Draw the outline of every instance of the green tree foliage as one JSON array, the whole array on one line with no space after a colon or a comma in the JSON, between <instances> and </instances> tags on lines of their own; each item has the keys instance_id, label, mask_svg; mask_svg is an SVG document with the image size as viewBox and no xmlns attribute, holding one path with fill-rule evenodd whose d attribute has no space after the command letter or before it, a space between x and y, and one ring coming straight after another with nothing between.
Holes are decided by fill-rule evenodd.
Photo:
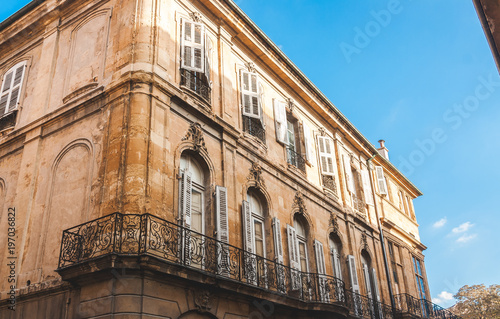
<instances>
[{"instance_id":1,"label":"green tree foliage","mask_svg":"<svg viewBox=\"0 0 500 319\"><path fill-rule=\"evenodd\" d=\"M483 284L479 285L467 286L462 287L454 297L459 302L451 309L455 314L460 316L464 319L500 319L500 285L492 285L488 288Z\"/></svg>"}]
</instances>

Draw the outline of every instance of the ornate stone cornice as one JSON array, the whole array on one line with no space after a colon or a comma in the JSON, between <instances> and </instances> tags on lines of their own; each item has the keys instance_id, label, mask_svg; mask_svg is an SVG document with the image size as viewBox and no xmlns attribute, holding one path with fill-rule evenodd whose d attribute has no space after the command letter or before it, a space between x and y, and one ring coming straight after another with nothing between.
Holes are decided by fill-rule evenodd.
<instances>
[{"instance_id":1,"label":"ornate stone cornice","mask_svg":"<svg viewBox=\"0 0 500 319\"><path fill-rule=\"evenodd\" d=\"M362 249L363 249L367 250L368 248L367 236L366 232L363 232L361 236L361 245Z\"/></svg>"},{"instance_id":2,"label":"ornate stone cornice","mask_svg":"<svg viewBox=\"0 0 500 319\"><path fill-rule=\"evenodd\" d=\"M332 227L332 231L333 233L338 235L339 231L338 219L335 213L332 212L330 216L330 222Z\"/></svg>"},{"instance_id":3,"label":"ornate stone cornice","mask_svg":"<svg viewBox=\"0 0 500 319\"><path fill-rule=\"evenodd\" d=\"M194 146L194 150L198 152L201 150L207 151L206 145L204 140L203 131L200 124L196 122L191 124L186 135L182 140L185 141L190 141L192 142Z\"/></svg>"},{"instance_id":4,"label":"ornate stone cornice","mask_svg":"<svg viewBox=\"0 0 500 319\"><path fill-rule=\"evenodd\" d=\"M245 65L250 73L256 73L256 68L254 63L252 62L246 62Z\"/></svg>"},{"instance_id":5,"label":"ornate stone cornice","mask_svg":"<svg viewBox=\"0 0 500 319\"><path fill-rule=\"evenodd\" d=\"M193 12L189 14L192 20L197 23L201 23L202 21L202 15L198 12Z\"/></svg>"}]
</instances>

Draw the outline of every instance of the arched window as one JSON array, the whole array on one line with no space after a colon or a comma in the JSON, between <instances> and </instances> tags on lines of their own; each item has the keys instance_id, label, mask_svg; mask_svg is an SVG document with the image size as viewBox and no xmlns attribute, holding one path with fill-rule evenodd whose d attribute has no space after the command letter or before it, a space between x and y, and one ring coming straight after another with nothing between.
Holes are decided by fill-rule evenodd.
<instances>
[{"instance_id":1,"label":"arched window","mask_svg":"<svg viewBox=\"0 0 500 319\"><path fill-rule=\"evenodd\" d=\"M253 248L253 252L257 255L266 258L265 228L264 225L264 209L262 203L254 192L250 191L247 194L251 215L251 219Z\"/></svg>"},{"instance_id":2,"label":"arched window","mask_svg":"<svg viewBox=\"0 0 500 319\"><path fill-rule=\"evenodd\" d=\"M180 167L183 177L183 181L181 189L181 201L182 205L181 212L184 222L184 226L189 228L194 231L201 234L205 234L205 193L206 189L205 182L205 174L200 164L190 155L183 153L181 157Z\"/></svg>"},{"instance_id":3,"label":"arched window","mask_svg":"<svg viewBox=\"0 0 500 319\"><path fill-rule=\"evenodd\" d=\"M363 271L365 287L367 296L371 299L376 301L380 301L380 298L376 273L376 269L372 268L371 259L369 255L366 251L363 251L361 255L361 259Z\"/></svg>"},{"instance_id":4,"label":"arched window","mask_svg":"<svg viewBox=\"0 0 500 319\"><path fill-rule=\"evenodd\" d=\"M342 280L343 279L342 272L341 258L342 248L340 241L335 235L331 234L329 240L330 253L332 262L333 273L335 277Z\"/></svg>"},{"instance_id":5,"label":"arched window","mask_svg":"<svg viewBox=\"0 0 500 319\"><path fill-rule=\"evenodd\" d=\"M300 268L298 269L304 272L309 272L308 258L307 245L307 234L305 224L302 218L296 216L294 219L294 227L296 230L298 249L299 264Z\"/></svg>"}]
</instances>

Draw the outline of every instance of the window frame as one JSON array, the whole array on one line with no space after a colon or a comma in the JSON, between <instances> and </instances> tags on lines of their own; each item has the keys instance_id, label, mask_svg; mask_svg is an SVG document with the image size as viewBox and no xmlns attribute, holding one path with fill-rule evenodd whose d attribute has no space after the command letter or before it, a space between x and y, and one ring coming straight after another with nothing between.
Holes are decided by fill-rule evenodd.
<instances>
[{"instance_id":1,"label":"window frame","mask_svg":"<svg viewBox=\"0 0 500 319\"><path fill-rule=\"evenodd\" d=\"M1 118L19 109L21 102L25 79L26 75L27 66L27 62L28 61L24 60L14 65L5 72L2 77L2 81L0 84L0 102L6 96L4 113L0 114L0 118ZM11 105L12 99L12 92L18 89L16 102L13 108ZM15 84L16 80L16 76L17 72L22 66L23 70L18 84ZM10 74L11 76L8 90L4 92L5 88L7 84L7 78Z\"/></svg>"},{"instance_id":2,"label":"window frame","mask_svg":"<svg viewBox=\"0 0 500 319\"><path fill-rule=\"evenodd\" d=\"M428 296L426 287L425 283L425 279L422 265L423 263L418 257L414 256L412 256L413 262L413 266L415 277L417 288L417 290L419 294L419 299L428 300Z\"/></svg>"}]
</instances>

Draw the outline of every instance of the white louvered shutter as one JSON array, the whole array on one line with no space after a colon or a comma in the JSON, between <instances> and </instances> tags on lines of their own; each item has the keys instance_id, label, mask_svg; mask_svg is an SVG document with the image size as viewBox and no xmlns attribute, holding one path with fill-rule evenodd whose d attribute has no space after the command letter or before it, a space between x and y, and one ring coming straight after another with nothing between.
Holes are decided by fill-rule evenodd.
<instances>
[{"instance_id":1,"label":"white louvered shutter","mask_svg":"<svg viewBox=\"0 0 500 319\"><path fill-rule=\"evenodd\" d=\"M385 195L388 193L386 180L384 174L383 168L381 166L377 166L375 167L376 171L376 175L378 184L379 192L380 194Z\"/></svg>"},{"instance_id":2,"label":"white louvered shutter","mask_svg":"<svg viewBox=\"0 0 500 319\"><path fill-rule=\"evenodd\" d=\"M332 141L328 137L318 136L318 148L319 152L320 160L321 171L323 175L329 175L334 176L334 164L333 145Z\"/></svg>"},{"instance_id":3,"label":"white louvered shutter","mask_svg":"<svg viewBox=\"0 0 500 319\"><path fill-rule=\"evenodd\" d=\"M250 253L254 253L253 248L253 236L251 215L250 206L248 201L244 200L242 203L242 219L243 223L244 245L244 250L250 252Z\"/></svg>"},{"instance_id":4,"label":"white louvered shutter","mask_svg":"<svg viewBox=\"0 0 500 319\"><path fill-rule=\"evenodd\" d=\"M299 268L300 268L299 252L298 247L298 242L295 228L287 224L287 231L288 245L290 261L290 268L292 268L291 275L291 282L292 290L299 290L301 281Z\"/></svg>"},{"instance_id":5,"label":"white louvered shutter","mask_svg":"<svg viewBox=\"0 0 500 319\"><path fill-rule=\"evenodd\" d=\"M205 71L205 62L206 58L205 47L205 28L203 24L197 23L183 19L182 24L181 53L182 55L181 68L202 73Z\"/></svg>"},{"instance_id":6,"label":"white louvered shutter","mask_svg":"<svg viewBox=\"0 0 500 319\"><path fill-rule=\"evenodd\" d=\"M349 255L347 260L348 262L349 271L351 284L353 292L360 294L359 282L356 270L355 258L353 255Z\"/></svg>"},{"instance_id":7,"label":"white louvered shutter","mask_svg":"<svg viewBox=\"0 0 500 319\"><path fill-rule=\"evenodd\" d=\"M261 109L259 93L259 88L258 78L256 74L241 70L240 76L241 88L241 95L242 111L243 115L252 118L261 119Z\"/></svg>"},{"instance_id":8,"label":"white louvered shutter","mask_svg":"<svg viewBox=\"0 0 500 319\"><path fill-rule=\"evenodd\" d=\"M312 143L313 141L311 137L311 130L309 126L304 122L303 125L304 137L305 151L306 159L308 162L312 164L314 155L313 156L314 150L314 148Z\"/></svg>"},{"instance_id":9,"label":"white louvered shutter","mask_svg":"<svg viewBox=\"0 0 500 319\"><path fill-rule=\"evenodd\" d=\"M218 226L217 235L217 239L222 242L229 243L228 217L227 191L227 188L219 186L216 186L216 206L217 228Z\"/></svg>"},{"instance_id":10,"label":"white louvered shutter","mask_svg":"<svg viewBox=\"0 0 500 319\"><path fill-rule=\"evenodd\" d=\"M274 245L275 250L276 262L280 264L283 264L283 250L281 234L280 220L276 217L273 217L272 222L273 229Z\"/></svg>"},{"instance_id":11,"label":"white louvered shutter","mask_svg":"<svg viewBox=\"0 0 500 319\"><path fill-rule=\"evenodd\" d=\"M274 106L274 115L275 123L276 137L277 141L283 144L288 145L287 132L287 121L286 108L285 103L275 99L273 100Z\"/></svg>"},{"instance_id":12,"label":"white louvered shutter","mask_svg":"<svg viewBox=\"0 0 500 319\"><path fill-rule=\"evenodd\" d=\"M318 274L322 274L322 275L326 274L326 268L325 264L323 248L323 244L317 240L314 241L314 242L317 267Z\"/></svg>"},{"instance_id":13,"label":"white louvered shutter","mask_svg":"<svg viewBox=\"0 0 500 319\"><path fill-rule=\"evenodd\" d=\"M344 168L346 180L347 187L348 191L354 194L355 193L354 180L350 163L349 157L344 156L343 158L344 160Z\"/></svg>"},{"instance_id":14,"label":"white louvered shutter","mask_svg":"<svg viewBox=\"0 0 500 319\"><path fill-rule=\"evenodd\" d=\"M361 174L365 199L365 202L369 205L374 205L372 188L371 187L370 179L370 175L368 171L366 170L361 170Z\"/></svg>"},{"instance_id":15,"label":"white louvered shutter","mask_svg":"<svg viewBox=\"0 0 500 319\"><path fill-rule=\"evenodd\" d=\"M22 86L26 67L26 62L21 62L9 70L4 77L2 84L0 96L0 116L13 110L17 108L20 99Z\"/></svg>"},{"instance_id":16,"label":"white louvered shutter","mask_svg":"<svg viewBox=\"0 0 500 319\"><path fill-rule=\"evenodd\" d=\"M181 192L181 218L183 225L185 228L182 245L183 247L183 255L184 263L188 265L191 263L191 251L190 247L191 239L191 219L192 197L192 176L191 172L187 171L183 171L182 177Z\"/></svg>"},{"instance_id":17,"label":"white louvered shutter","mask_svg":"<svg viewBox=\"0 0 500 319\"><path fill-rule=\"evenodd\" d=\"M380 296L380 294L376 272L375 268L372 268L372 272L373 284L375 292L375 296L378 302L380 302L381 301Z\"/></svg>"},{"instance_id":18,"label":"white louvered shutter","mask_svg":"<svg viewBox=\"0 0 500 319\"><path fill-rule=\"evenodd\" d=\"M211 84L210 77L211 77L210 62L210 54L212 50L212 47L211 43L205 35L205 44L206 42L205 49L205 66L204 64L205 74L207 79L209 83L210 84Z\"/></svg>"},{"instance_id":19,"label":"white louvered shutter","mask_svg":"<svg viewBox=\"0 0 500 319\"><path fill-rule=\"evenodd\" d=\"M370 274L368 266L365 264L363 264L363 271L365 279L365 286L368 298L373 299L372 289L371 285Z\"/></svg>"},{"instance_id":20,"label":"white louvered shutter","mask_svg":"<svg viewBox=\"0 0 500 319\"><path fill-rule=\"evenodd\" d=\"M318 279L319 289L321 301L326 302L329 300L329 289L327 279L325 275L326 273L326 267L324 258L324 254L323 247L322 243L315 239L314 244L316 261L317 265Z\"/></svg>"},{"instance_id":21,"label":"white louvered shutter","mask_svg":"<svg viewBox=\"0 0 500 319\"><path fill-rule=\"evenodd\" d=\"M336 249L332 247L330 251L332 258L334 273L334 277L339 278L337 279L343 280L342 272L341 270L340 257L339 253Z\"/></svg>"}]
</instances>

